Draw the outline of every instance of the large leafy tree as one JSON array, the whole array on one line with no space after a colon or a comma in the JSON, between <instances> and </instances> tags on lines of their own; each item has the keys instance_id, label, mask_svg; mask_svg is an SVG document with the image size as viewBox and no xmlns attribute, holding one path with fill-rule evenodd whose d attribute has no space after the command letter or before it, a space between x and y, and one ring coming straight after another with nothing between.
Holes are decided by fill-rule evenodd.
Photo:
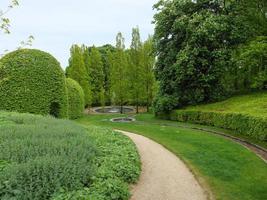
<instances>
[{"instance_id":1,"label":"large leafy tree","mask_svg":"<svg viewBox=\"0 0 267 200\"><path fill-rule=\"evenodd\" d=\"M254 37L255 35L264 33L267 27L258 29L264 22L265 13L255 5L263 1L246 1L208 0L186 0L182 1L174 0L162 0L154 6L158 13L155 16L155 37L157 53L156 75L160 83L160 89L158 97L154 104L158 112L166 112L174 108L186 105L219 100L230 94L232 88L228 87L230 81L234 81L226 78L226 74L236 68L232 61L233 51L241 44ZM255 19L250 16L259 16L255 24Z\"/></svg>"}]
</instances>

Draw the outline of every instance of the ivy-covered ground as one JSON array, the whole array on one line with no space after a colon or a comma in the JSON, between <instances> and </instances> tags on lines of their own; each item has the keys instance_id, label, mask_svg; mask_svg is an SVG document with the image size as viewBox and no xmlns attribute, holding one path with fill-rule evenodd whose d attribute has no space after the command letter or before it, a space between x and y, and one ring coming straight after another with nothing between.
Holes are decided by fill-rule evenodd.
<instances>
[{"instance_id":1,"label":"ivy-covered ground","mask_svg":"<svg viewBox=\"0 0 267 200\"><path fill-rule=\"evenodd\" d=\"M136 182L140 173L140 160L135 146L130 139L107 128L102 128L91 126L84 127L74 122L66 120L59 120L49 117L45 117L27 114L23 114L0 112L0 199L10 200L14 199L27 200L25 199L40 200L74 200L78 199L107 200L125 200L129 198L128 184Z\"/></svg>"},{"instance_id":2,"label":"ivy-covered ground","mask_svg":"<svg viewBox=\"0 0 267 200\"><path fill-rule=\"evenodd\" d=\"M206 188L208 188L218 200L259 200L266 199L267 195L267 164L252 152L239 144L224 138L209 133L188 128L182 128L165 125L171 123L175 124L176 122L165 121L156 119L152 114L141 114L136 117L138 121L130 123L116 123L110 122L110 119L119 115L96 115L86 116L76 121L87 126L95 125L103 127L110 127L140 134L152 139L161 144L174 153L180 158L184 160L186 164L190 167Z\"/></svg>"}]
</instances>

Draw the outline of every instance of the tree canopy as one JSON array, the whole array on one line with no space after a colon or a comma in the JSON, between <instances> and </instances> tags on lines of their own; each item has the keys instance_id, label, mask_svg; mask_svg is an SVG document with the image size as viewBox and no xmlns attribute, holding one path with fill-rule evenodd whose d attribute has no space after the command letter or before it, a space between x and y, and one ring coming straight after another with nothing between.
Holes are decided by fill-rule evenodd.
<instances>
[{"instance_id":1,"label":"tree canopy","mask_svg":"<svg viewBox=\"0 0 267 200\"><path fill-rule=\"evenodd\" d=\"M79 46L74 44L71 49L71 57L69 61L69 66L66 71L67 76L75 80L83 87L85 95L90 96L90 103L87 103L88 106L101 106L114 104L122 106L125 105L135 105L138 111L139 106L147 106L148 109L152 104L152 100L154 96L156 87L156 82L154 76L154 67L155 59L153 38L150 36L147 41L143 42L141 40L139 28L133 28L131 45L128 50L125 46L125 40L121 32L116 35L116 45L115 47L109 44L98 47L94 46L88 47L85 45ZM84 85L80 82L84 79ZM87 87L87 93L84 88Z\"/></svg>"},{"instance_id":2,"label":"tree canopy","mask_svg":"<svg viewBox=\"0 0 267 200\"><path fill-rule=\"evenodd\" d=\"M221 100L235 92L239 92L242 88L237 86L235 82L240 79L241 74L238 66L234 56L240 47L259 35L266 35L267 20L266 19L266 4L264 0L237 1L217 0L213 1L207 0L186 0L182 1L174 0L160 0L154 7L157 11L154 17L156 27L154 36L156 48L157 61L155 70L157 79L160 83L160 87L158 97L155 102L157 112L164 112L179 107L187 105ZM262 79L267 80L266 72L263 72ZM248 85L245 90L252 89Z\"/></svg>"}]
</instances>

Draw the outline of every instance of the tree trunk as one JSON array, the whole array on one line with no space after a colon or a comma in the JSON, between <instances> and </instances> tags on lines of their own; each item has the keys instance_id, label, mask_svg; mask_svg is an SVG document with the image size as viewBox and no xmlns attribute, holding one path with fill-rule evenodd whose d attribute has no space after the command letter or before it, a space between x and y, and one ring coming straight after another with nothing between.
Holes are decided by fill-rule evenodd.
<instances>
[{"instance_id":1,"label":"tree trunk","mask_svg":"<svg viewBox=\"0 0 267 200\"><path fill-rule=\"evenodd\" d=\"M120 109L120 113L123 114L123 105L121 103Z\"/></svg>"},{"instance_id":2,"label":"tree trunk","mask_svg":"<svg viewBox=\"0 0 267 200\"><path fill-rule=\"evenodd\" d=\"M139 105L137 103L136 108L136 114L139 114Z\"/></svg>"}]
</instances>

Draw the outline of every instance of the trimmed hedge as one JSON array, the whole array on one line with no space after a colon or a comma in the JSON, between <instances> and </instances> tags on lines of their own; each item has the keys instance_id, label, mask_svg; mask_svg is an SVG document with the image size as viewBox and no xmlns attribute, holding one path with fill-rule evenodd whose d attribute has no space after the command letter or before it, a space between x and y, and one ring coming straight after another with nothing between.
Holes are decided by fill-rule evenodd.
<instances>
[{"instance_id":1,"label":"trimmed hedge","mask_svg":"<svg viewBox=\"0 0 267 200\"><path fill-rule=\"evenodd\" d=\"M177 110L173 110L168 117L172 120L183 122L188 122L218 127L221 128L233 130L240 134L246 135L259 140L267 141L267 119L262 118L243 114L233 113L208 112L198 111Z\"/></svg>"},{"instance_id":2,"label":"trimmed hedge","mask_svg":"<svg viewBox=\"0 0 267 200\"><path fill-rule=\"evenodd\" d=\"M85 103L84 100L84 93L82 87L74 80L70 78L67 78L66 80L68 92L68 110L69 118L71 119L75 119L81 117L84 110Z\"/></svg>"},{"instance_id":3,"label":"trimmed hedge","mask_svg":"<svg viewBox=\"0 0 267 200\"><path fill-rule=\"evenodd\" d=\"M23 112L46 115L50 114L56 117L64 118L67 117L67 94L66 83L64 73L60 66L59 62L54 57L47 53L39 50L27 49L22 49L10 53L3 57L0 61L0 110Z\"/></svg>"}]
</instances>

